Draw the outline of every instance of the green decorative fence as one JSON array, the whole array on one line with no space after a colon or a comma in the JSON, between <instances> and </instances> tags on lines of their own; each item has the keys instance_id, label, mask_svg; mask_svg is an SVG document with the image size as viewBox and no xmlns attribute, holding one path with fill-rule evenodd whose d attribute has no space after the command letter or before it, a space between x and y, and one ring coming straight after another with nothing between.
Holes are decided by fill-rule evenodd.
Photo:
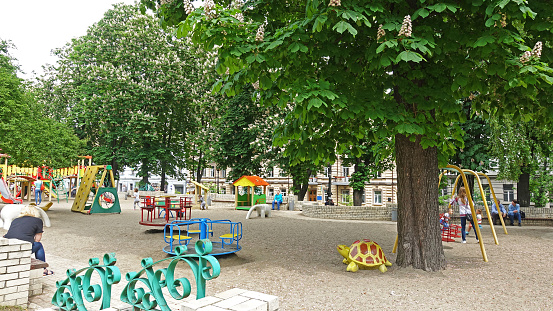
<instances>
[{"instance_id":1,"label":"green decorative fence","mask_svg":"<svg viewBox=\"0 0 553 311\"><path fill-rule=\"evenodd\" d=\"M197 292L196 299L205 298L206 281L218 277L220 273L220 265L216 258L209 254L212 250L212 243L207 239L196 241L195 249L196 254L186 254L187 246L177 246L176 251L176 256L153 262L152 258L146 258L141 261L142 270L135 272L130 272L125 275L127 282L120 296L121 301L134 307L145 311L154 310L171 311L166 301L162 289L166 288L173 299L180 300L189 296L192 290L190 282L187 278L175 278L175 270L179 262L184 262L192 269L195 279ZM66 270L67 277L65 280L56 282L57 289L51 303L62 310L76 310L83 311L88 310L84 303L101 301L101 309L109 308L111 304L111 290L113 285L121 282L121 271L115 266L116 260L114 253L104 255L102 265L98 258L90 258L88 267L79 270L71 269ZM94 273L98 274L101 284L91 284L91 279ZM156 265L169 260L168 268L153 269Z\"/></svg>"}]
</instances>

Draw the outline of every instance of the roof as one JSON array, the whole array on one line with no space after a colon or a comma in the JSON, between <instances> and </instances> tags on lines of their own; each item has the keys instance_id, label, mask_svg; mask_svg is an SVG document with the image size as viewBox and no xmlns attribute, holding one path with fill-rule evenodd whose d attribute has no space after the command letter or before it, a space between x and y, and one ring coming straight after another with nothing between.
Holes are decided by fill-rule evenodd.
<instances>
[{"instance_id":1,"label":"roof","mask_svg":"<svg viewBox=\"0 0 553 311\"><path fill-rule=\"evenodd\" d=\"M205 189L203 190L208 190L210 189L200 183L196 182L197 181L190 180L190 182L194 184L196 186Z\"/></svg>"},{"instance_id":2,"label":"roof","mask_svg":"<svg viewBox=\"0 0 553 311\"><path fill-rule=\"evenodd\" d=\"M11 181L36 181L36 179L32 177L24 175L11 175L6 178L6 180Z\"/></svg>"},{"instance_id":3,"label":"roof","mask_svg":"<svg viewBox=\"0 0 553 311\"><path fill-rule=\"evenodd\" d=\"M260 177L258 176L248 176L244 175L234 182L233 183L234 186L246 186L250 187L257 186L268 186L269 184Z\"/></svg>"}]
</instances>

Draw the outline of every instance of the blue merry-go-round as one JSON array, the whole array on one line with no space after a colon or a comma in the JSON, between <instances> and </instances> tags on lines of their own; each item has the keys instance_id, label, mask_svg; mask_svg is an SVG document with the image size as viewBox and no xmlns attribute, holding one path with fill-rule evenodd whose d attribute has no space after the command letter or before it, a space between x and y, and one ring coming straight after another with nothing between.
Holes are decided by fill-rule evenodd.
<instances>
[{"instance_id":1,"label":"blue merry-go-round","mask_svg":"<svg viewBox=\"0 0 553 311\"><path fill-rule=\"evenodd\" d=\"M213 247L210 254L215 256L235 253L241 250L239 242L242 238L242 222L233 222L229 220L212 220L208 218L194 218L187 220L176 220L164 226L164 240L167 244L163 249L163 251L174 256L176 247L180 245L188 245L193 238L202 239L210 239Z\"/></svg>"}]
</instances>

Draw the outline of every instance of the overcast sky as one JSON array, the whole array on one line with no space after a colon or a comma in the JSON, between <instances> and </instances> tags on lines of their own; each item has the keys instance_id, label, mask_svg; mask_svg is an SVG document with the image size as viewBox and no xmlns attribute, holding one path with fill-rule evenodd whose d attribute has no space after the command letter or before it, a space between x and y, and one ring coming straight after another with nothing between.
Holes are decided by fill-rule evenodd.
<instances>
[{"instance_id":1,"label":"overcast sky","mask_svg":"<svg viewBox=\"0 0 553 311\"><path fill-rule=\"evenodd\" d=\"M55 62L56 58L51 55L50 50L63 46L73 38L85 35L87 28L102 18L104 13L111 8L113 4L122 2L133 5L134 0L0 0L0 38L4 40L11 40L17 49L9 51L13 57L17 58L18 62L25 74L19 76L28 79L32 78L32 72L42 73L42 65Z\"/></svg>"}]
</instances>

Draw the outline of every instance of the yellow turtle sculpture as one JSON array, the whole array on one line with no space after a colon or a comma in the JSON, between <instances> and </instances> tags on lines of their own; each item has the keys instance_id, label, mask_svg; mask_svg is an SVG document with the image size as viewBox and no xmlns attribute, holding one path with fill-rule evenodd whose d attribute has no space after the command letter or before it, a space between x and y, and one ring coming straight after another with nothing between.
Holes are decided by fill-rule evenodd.
<instances>
[{"instance_id":1,"label":"yellow turtle sculpture","mask_svg":"<svg viewBox=\"0 0 553 311\"><path fill-rule=\"evenodd\" d=\"M355 272L359 269L370 269L376 266L383 273L387 271L386 266L390 266L392 265L386 258L380 246L375 242L368 239L364 239L362 240L356 240L349 248L345 245L338 245L337 248L338 252L344 257L343 263L348 265L347 267L347 271Z\"/></svg>"}]
</instances>

